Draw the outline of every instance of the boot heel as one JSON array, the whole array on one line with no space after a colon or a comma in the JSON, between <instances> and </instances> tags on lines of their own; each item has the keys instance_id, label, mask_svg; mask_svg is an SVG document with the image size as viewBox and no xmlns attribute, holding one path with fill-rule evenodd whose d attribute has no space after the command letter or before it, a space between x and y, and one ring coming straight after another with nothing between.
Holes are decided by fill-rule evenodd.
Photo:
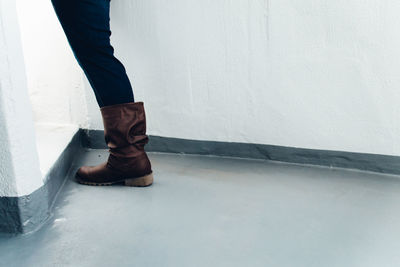
<instances>
[{"instance_id":1,"label":"boot heel","mask_svg":"<svg viewBox=\"0 0 400 267\"><path fill-rule=\"evenodd\" d=\"M136 178L128 179L125 180L125 186L142 187L150 186L153 182L153 175L151 172L151 174L141 177Z\"/></svg>"}]
</instances>

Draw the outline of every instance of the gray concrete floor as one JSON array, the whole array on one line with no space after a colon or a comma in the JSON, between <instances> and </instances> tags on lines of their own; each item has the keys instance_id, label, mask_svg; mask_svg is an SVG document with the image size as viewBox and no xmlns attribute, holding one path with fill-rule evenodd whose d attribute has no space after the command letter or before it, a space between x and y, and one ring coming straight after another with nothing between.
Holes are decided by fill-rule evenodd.
<instances>
[{"instance_id":1,"label":"gray concrete floor","mask_svg":"<svg viewBox=\"0 0 400 267\"><path fill-rule=\"evenodd\" d=\"M400 177L354 171L295 165L253 160L151 153L151 158L155 175L155 184L148 188L133 188L120 186L106 187L93 187L76 184L70 176L55 204L54 213L47 223L37 232L21 236L0 238L0 266L231 266L308 266L366 267L371 266L400 266ZM107 159L107 150L92 150L85 153L74 165L73 172L81 164L95 164Z\"/></svg>"}]
</instances>

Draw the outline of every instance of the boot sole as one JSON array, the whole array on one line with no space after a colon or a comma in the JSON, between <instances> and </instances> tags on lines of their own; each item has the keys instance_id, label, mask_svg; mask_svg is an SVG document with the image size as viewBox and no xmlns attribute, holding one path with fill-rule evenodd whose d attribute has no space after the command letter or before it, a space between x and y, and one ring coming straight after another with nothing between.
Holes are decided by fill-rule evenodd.
<instances>
[{"instance_id":1,"label":"boot sole","mask_svg":"<svg viewBox=\"0 0 400 267\"><path fill-rule=\"evenodd\" d=\"M116 184L124 184L125 186L136 187L146 187L152 185L154 179L152 173L149 174L141 177L133 178L129 178L111 182L98 183L94 182L85 181L81 179L78 175L76 175L76 179L78 183L86 185L97 186L110 186Z\"/></svg>"}]
</instances>

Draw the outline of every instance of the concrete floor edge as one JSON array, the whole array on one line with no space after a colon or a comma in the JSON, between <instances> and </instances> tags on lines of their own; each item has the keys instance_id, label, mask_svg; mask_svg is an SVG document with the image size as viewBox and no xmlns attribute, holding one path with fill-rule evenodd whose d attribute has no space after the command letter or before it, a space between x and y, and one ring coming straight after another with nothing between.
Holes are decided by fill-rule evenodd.
<instances>
[{"instance_id":1,"label":"concrete floor edge","mask_svg":"<svg viewBox=\"0 0 400 267\"><path fill-rule=\"evenodd\" d=\"M340 168L396 175L400 175L400 157L396 156L370 154L297 148L268 145L224 142L191 140L157 136L149 136L150 141L145 150L151 152L156 152L197 155L203 155L266 160L315 166ZM51 213L51 208L56 199L58 193L61 189L73 162L74 156L85 148L100 149L107 148L104 142L104 132L100 130L79 129L70 142L46 176L46 183L30 195L18 197L0 197L0 234L16 234L34 232L47 220Z\"/></svg>"},{"instance_id":2,"label":"concrete floor edge","mask_svg":"<svg viewBox=\"0 0 400 267\"><path fill-rule=\"evenodd\" d=\"M0 197L0 235L6 235L25 234L33 232L39 229L50 217L53 204L56 200L58 194L66 180L75 156L79 151L83 149L82 144L82 131L78 130L68 145L48 172L45 177L45 184L30 194L18 197Z\"/></svg>"},{"instance_id":3,"label":"concrete floor edge","mask_svg":"<svg viewBox=\"0 0 400 267\"><path fill-rule=\"evenodd\" d=\"M186 154L224 156L240 158L261 159L289 163L350 169L388 174L400 175L400 156L360 153L342 151L322 150L260 144L193 140L149 135L149 142L146 146L146 151L151 152L160 152ZM83 136L82 138L84 146L95 149L107 149L104 140L104 131L100 130L81 129Z\"/></svg>"}]
</instances>

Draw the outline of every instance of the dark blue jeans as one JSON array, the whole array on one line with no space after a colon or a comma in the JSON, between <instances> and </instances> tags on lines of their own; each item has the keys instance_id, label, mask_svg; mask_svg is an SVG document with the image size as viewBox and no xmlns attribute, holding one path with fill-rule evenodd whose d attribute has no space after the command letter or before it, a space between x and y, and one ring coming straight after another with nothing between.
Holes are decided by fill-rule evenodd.
<instances>
[{"instance_id":1,"label":"dark blue jeans","mask_svg":"<svg viewBox=\"0 0 400 267\"><path fill-rule=\"evenodd\" d=\"M110 42L111 31L110 30L110 0L52 0L53 7L60 22L75 57L85 74L96 96L97 101L100 107L117 104L125 103L134 101L132 87L123 65L114 55L114 49Z\"/></svg>"}]
</instances>

